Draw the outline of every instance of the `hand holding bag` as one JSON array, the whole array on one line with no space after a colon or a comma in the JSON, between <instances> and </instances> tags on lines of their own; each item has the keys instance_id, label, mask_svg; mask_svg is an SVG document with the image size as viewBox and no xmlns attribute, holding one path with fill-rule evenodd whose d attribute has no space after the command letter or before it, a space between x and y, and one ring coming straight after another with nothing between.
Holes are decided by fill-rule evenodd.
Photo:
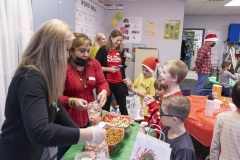
<instances>
[{"instance_id":1,"label":"hand holding bag","mask_svg":"<svg viewBox=\"0 0 240 160\"><path fill-rule=\"evenodd\" d=\"M144 120L144 116L140 114L142 113L140 113L142 108L142 107L139 97L136 95L134 95L130 103L130 105L129 116L130 116L132 120Z\"/></svg>"}]
</instances>

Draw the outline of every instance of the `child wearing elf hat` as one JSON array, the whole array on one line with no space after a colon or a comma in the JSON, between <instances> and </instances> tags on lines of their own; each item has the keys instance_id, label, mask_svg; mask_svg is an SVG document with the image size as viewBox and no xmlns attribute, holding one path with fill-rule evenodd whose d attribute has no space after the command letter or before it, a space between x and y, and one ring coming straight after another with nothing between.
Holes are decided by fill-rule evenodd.
<instances>
[{"instance_id":1,"label":"child wearing elf hat","mask_svg":"<svg viewBox=\"0 0 240 160\"><path fill-rule=\"evenodd\" d=\"M159 60L155 57L149 57L145 59L144 59L142 63L142 73L140 73L134 83L131 82L129 78L127 78L123 80L127 85L134 93L135 94L139 96L141 104L143 102L143 98L147 95L155 96L155 92L154 83L156 79L153 75L153 73L158 65L159 64ZM148 107L145 106L143 111L144 117L147 117L148 113Z\"/></svg>"},{"instance_id":2,"label":"child wearing elf hat","mask_svg":"<svg viewBox=\"0 0 240 160\"><path fill-rule=\"evenodd\" d=\"M134 83L131 82L129 78L127 78L123 80L127 85L130 89L131 88L134 93L140 97L140 101L142 102L145 95L149 94L153 96L155 95L154 83L156 78L153 76L153 72L154 72L159 63L159 60L155 57L149 57L145 59L144 59L142 63L142 73L140 73Z\"/></svg>"}]
</instances>

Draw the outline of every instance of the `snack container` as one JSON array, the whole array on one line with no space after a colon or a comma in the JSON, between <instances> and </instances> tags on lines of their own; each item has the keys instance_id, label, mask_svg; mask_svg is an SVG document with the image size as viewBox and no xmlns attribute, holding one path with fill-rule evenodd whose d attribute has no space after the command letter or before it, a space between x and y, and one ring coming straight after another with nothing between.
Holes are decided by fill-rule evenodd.
<instances>
[{"instance_id":1,"label":"snack container","mask_svg":"<svg viewBox=\"0 0 240 160\"><path fill-rule=\"evenodd\" d=\"M106 133L106 138L105 140L108 145L109 151L110 153L118 143L121 142L124 137L124 130L123 128L119 128L110 126L107 126L106 129L107 135Z\"/></svg>"},{"instance_id":2,"label":"snack container","mask_svg":"<svg viewBox=\"0 0 240 160\"><path fill-rule=\"evenodd\" d=\"M105 122L109 124L114 127L122 128L126 128L130 126L131 122L131 120L130 116L121 115L108 113L106 114L102 117L100 121L103 122Z\"/></svg>"},{"instance_id":3,"label":"snack container","mask_svg":"<svg viewBox=\"0 0 240 160\"><path fill-rule=\"evenodd\" d=\"M96 144L88 142L85 143L85 150L91 151L95 153L96 153L97 157L97 159L101 159L108 160L110 159L108 147L108 143L107 145L106 141L104 141L100 144Z\"/></svg>"},{"instance_id":4,"label":"snack container","mask_svg":"<svg viewBox=\"0 0 240 160\"><path fill-rule=\"evenodd\" d=\"M74 160L96 160L96 156L94 152L82 152L76 155Z\"/></svg>"}]
</instances>

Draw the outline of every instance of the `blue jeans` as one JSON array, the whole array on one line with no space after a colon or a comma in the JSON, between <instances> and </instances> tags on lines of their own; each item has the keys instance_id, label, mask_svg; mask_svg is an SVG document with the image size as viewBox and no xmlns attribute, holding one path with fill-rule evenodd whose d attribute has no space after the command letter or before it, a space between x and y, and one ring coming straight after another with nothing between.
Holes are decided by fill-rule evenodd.
<instances>
[{"instance_id":1,"label":"blue jeans","mask_svg":"<svg viewBox=\"0 0 240 160\"><path fill-rule=\"evenodd\" d=\"M222 90L222 96L227 97L231 97L230 90L230 88L225 88L223 85Z\"/></svg>"},{"instance_id":2,"label":"blue jeans","mask_svg":"<svg viewBox=\"0 0 240 160\"><path fill-rule=\"evenodd\" d=\"M197 72L198 78L197 84L195 88L195 95L200 95L200 92L204 87L207 81L208 78L209 77L204 74L199 72Z\"/></svg>"}]
</instances>

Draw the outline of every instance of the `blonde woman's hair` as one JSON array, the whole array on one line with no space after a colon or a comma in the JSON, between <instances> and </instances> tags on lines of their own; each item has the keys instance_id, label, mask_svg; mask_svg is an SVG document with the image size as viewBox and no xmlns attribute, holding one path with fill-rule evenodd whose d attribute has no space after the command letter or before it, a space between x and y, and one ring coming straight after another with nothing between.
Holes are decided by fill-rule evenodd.
<instances>
[{"instance_id":1,"label":"blonde woman's hair","mask_svg":"<svg viewBox=\"0 0 240 160\"><path fill-rule=\"evenodd\" d=\"M92 46L92 42L90 38L85 34L83 33L74 33L75 39L73 41L72 45L70 49L70 53L75 51L75 48L77 48L83 45L90 44L90 46Z\"/></svg>"},{"instance_id":2,"label":"blonde woman's hair","mask_svg":"<svg viewBox=\"0 0 240 160\"><path fill-rule=\"evenodd\" d=\"M99 39L100 40L104 37L106 36L102 33L98 33L95 38L94 41L93 46L96 46L101 47L99 43Z\"/></svg>"},{"instance_id":3,"label":"blonde woman's hair","mask_svg":"<svg viewBox=\"0 0 240 160\"><path fill-rule=\"evenodd\" d=\"M106 46L106 50L111 51L112 51L113 44L112 43L112 38L118 37L119 36L124 37L123 33L119 30L117 29L116 29L112 31L109 36L107 40ZM116 48L117 52L122 52L123 50L123 45L121 44Z\"/></svg>"},{"instance_id":4,"label":"blonde woman's hair","mask_svg":"<svg viewBox=\"0 0 240 160\"><path fill-rule=\"evenodd\" d=\"M172 77L178 76L177 77L177 84L181 84L181 83L185 78L187 74L188 70L188 67L187 66L183 61L179 60L171 60L167 61L164 65L167 66L169 66L169 72Z\"/></svg>"},{"instance_id":5,"label":"blonde woman's hair","mask_svg":"<svg viewBox=\"0 0 240 160\"><path fill-rule=\"evenodd\" d=\"M41 74L45 80L47 86L48 94L48 100L49 106L52 102L56 102L59 95L63 93L64 87L65 79L67 63L67 52L66 41L74 39L73 33L70 27L63 21L57 19L53 19L43 24L34 34L28 44L25 50L21 61L19 65L16 69L15 76L20 69L25 67L37 70Z\"/></svg>"}]
</instances>

